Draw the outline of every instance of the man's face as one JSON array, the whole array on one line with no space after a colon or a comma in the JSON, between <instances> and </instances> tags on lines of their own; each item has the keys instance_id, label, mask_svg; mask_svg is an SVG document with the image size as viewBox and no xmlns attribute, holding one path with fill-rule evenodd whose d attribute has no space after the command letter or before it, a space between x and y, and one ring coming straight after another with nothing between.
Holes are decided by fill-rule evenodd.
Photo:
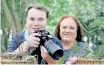
<instances>
[{"instance_id":1,"label":"man's face","mask_svg":"<svg viewBox=\"0 0 104 65\"><path fill-rule=\"evenodd\" d=\"M46 25L47 25L47 23L46 12L44 11L33 8L29 10L27 16L26 21L26 25L28 29L29 33L33 33L35 29L36 30L44 30Z\"/></svg>"}]
</instances>

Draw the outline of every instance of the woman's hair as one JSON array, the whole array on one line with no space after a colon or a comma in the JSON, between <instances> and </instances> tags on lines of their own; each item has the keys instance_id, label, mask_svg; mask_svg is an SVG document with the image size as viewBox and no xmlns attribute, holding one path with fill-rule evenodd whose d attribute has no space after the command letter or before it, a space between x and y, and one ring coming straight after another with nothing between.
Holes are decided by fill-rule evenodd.
<instances>
[{"instance_id":1,"label":"woman's hair","mask_svg":"<svg viewBox=\"0 0 104 65\"><path fill-rule=\"evenodd\" d=\"M77 25L77 34L76 41L82 41L83 33L82 27L80 23L76 17L74 16L68 15L66 15L62 17L59 21L56 27L55 34L56 37L60 40L61 40L60 33L60 26L62 21L67 18L72 18L75 22Z\"/></svg>"},{"instance_id":2,"label":"woman's hair","mask_svg":"<svg viewBox=\"0 0 104 65\"><path fill-rule=\"evenodd\" d=\"M46 12L46 16L48 19L49 12L47 8L45 6L41 5L33 5L29 6L26 10L26 18L28 14L28 11L33 8L36 9L41 10Z\"/></svg>"}]
</instances>

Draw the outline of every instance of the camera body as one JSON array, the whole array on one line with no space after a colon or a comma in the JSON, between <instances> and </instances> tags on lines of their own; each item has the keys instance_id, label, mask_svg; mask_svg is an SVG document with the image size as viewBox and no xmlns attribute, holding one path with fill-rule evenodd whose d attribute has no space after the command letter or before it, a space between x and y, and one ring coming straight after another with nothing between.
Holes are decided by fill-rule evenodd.
<instances>
[{"instance_id":1,"label":"camera body","mask_svg":"<svg viewBox=\"0 0 104 65\"><path fill-rule=\"evenodd\" d=\"M43 45L49 53L55 60L59 60L59 57L60 59L63 55L63 50L50 38L53 38L48 31L44 30L38 30L33 33L38 33L42 35L40 36L35 36L40 38L40 43L39 48L41 44L42 45Z\"/></svg>"},{"instance_id":2,"label":"camera body","mask_svg":"<svg viewBox=\"0 0 104 65\"><path fill-rule=\"evenodd\" d=\"M40 36L35 36L38 37L40 38L40 45L44 45L45 41L49 40L51 37L50 33L48 31L42 30L37 30L33 33L38 33L42 35Z\"/></svg>"}]
</instances>

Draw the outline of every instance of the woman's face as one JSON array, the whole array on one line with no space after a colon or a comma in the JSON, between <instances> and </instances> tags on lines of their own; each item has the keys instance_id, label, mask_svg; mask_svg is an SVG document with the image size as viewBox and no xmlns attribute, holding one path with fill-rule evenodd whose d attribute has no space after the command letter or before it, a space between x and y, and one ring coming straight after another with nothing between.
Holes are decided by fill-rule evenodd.
<instances>
[{"instance_id":1,"label":"woman's face","mask_svg":"<svg viewBox=\"0 0 104 65\"><path fill-rule=\"evenodd\" d=\"M60 26L60 36L62 41L74 42L76 40L77 32L77 26L75 21L71 18L67 18L63 20L62 19Z\"/></svg>"}]
</instances>

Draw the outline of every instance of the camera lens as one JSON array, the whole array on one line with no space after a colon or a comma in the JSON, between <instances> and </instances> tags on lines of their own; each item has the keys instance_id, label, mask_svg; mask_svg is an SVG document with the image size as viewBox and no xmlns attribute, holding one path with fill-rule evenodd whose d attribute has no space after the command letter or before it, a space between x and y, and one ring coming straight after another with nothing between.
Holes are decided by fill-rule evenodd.
<instances>
[{"instance_id":1,"label":"camera lens","mask_svg":"<svg viewBox=\"0 0 104 65\"><path fill-rule=\"evenodd\" d=\"M63 56L63 50L56 44L51 40L49 40L45 42L44 45L47 50L48 52L49 50L50 55L55 59L57 60Z\"/></svg>"}]
</instances>

